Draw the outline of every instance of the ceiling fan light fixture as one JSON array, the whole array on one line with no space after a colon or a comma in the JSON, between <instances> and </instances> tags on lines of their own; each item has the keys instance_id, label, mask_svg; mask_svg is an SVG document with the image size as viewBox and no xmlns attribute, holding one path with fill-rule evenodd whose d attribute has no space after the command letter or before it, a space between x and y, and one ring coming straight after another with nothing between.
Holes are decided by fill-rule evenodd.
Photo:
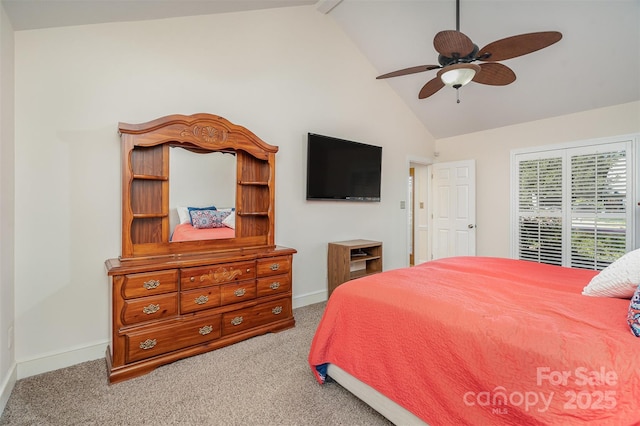
<instances>
[{"instance_id":1,"label":"ceiling fan light fixture","mask_svg":"<svg viewBox=\"0 0 640 426\"><path fill-rule=\"evenodd\" d=\"M456 88L457 89L469 83L475 77L476 73L480 71L480 66L473 64L464 63L462 64L457 64L445 67L438 74L443 83L447 86Z\"/></svg>"}]
</instances>

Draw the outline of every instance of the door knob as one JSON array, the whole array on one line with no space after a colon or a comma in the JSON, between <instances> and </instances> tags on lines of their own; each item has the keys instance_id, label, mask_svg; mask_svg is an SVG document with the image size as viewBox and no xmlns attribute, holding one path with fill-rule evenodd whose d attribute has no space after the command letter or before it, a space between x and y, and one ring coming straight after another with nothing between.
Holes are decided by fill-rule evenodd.
<instances>
[{"instance_id":1,"label":"door knob","mask_svg":"<svg viewBox=\"0 0 640 426\"><path fill-rule=\"evenodd\" d=\"M470 229L472 229L476 226L473 224L469 224L468 227Z\"/></svg>"}]
</instances>

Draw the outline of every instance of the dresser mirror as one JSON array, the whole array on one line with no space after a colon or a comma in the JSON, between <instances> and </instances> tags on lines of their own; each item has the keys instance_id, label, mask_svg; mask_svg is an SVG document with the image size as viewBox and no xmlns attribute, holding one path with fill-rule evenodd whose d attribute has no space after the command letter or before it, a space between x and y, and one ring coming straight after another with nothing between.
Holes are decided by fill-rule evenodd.
<instances>
[{"instance_id":1,"label":"dresser mirror","mask_svg":"<svg viewBox=\"0 0 640 426\"><path fill-rule=\"evenodd\" d=\"M119 123L122 145L123 172L122 233L122 259L217 251L241 248L274 246L274 212L275 154L279 148L266 143L244 127L236 125L221 117L209 114L195 114L190 116L172 115L142 124ZM186 221L190 222L183 232L177 232Z\"/></svg>"},{"instance_id":2,"label":"dresser mirror","mask_svg":"<svg viewBox=\"0 0 640 426\"><path fill-rule=\"evenodd\" d=\"M189 209L213 207L220 212L232 214L235 210L236 176L236 159L235 152L204 152L194 151L174 146L169 149L170 162L169 171L169 182L170 242L180 241L181 232L190 232L193 226ZM210 239L235 238L235 230L223 224L222 232L216 233L215 227L199 236L196 231L192 231L197 239Z\"/></svg>"}]
</instances>

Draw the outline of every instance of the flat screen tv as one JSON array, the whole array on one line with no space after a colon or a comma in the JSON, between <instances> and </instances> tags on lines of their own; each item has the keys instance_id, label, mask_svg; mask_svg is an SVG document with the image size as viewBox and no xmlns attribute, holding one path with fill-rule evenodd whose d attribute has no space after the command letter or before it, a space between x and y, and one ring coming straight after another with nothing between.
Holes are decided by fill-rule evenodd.
<instances>
[{"instance_id":1,"label":"flat screen tv","mask_svg":"<svg viewBox=\"0 0 640 426\"><path fill-rule=\"evenodd\" d=\"M335 200L380 202L382 148L380 147L312 133L308 133L307 160L307 187L306 196L307 200Z\"/></svg>"}]
</instances>

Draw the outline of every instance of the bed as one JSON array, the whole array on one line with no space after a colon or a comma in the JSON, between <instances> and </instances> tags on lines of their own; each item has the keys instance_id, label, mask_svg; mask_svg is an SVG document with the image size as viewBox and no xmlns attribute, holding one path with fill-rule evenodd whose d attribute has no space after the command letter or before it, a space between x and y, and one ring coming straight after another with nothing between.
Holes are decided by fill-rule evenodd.
<instances>
[{"instance_id":1,"label":"bed","mask_svg":"<svg viewBox=\"0 0 640 426\"><path fill-rule=\"evenodd\" d=\"M336 380L396 424L428 424L433 425L466 424L583 424L588 423L626 425L640 423L640 340L631 332L627 320L630 298L584 296L581 292L598 272L509 259L481 257L455 257L432 261L410 268L397 269L347 282L336 289L329 300L311 345L308 362L318 382Z\"/></svg>"}]
</instances>

